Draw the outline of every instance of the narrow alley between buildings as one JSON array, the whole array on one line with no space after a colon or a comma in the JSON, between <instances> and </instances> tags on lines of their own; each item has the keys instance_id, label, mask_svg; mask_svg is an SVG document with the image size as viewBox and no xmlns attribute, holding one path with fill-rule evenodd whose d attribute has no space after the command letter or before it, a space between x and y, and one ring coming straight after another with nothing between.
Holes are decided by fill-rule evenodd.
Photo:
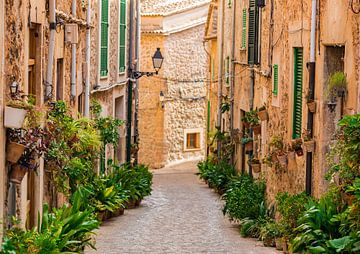
<instances>
[{"instance_id":1,"label":"narrow alley between buildings","mask_svg":"<svg viewBox=\"0 0 360 254\"><path fill-rule=\"evenodd\" d=\"M274 248L264 248L262 242L251 239L245 239L240 236L238 227L229 223L228 219L222 215L222 202L218 195L212 191L196 177L196 164L193 162L165 168L154 172L154 182L152 195L144 200L139 208L125 211L124 215L110 220L103 223L97 235L97 251L93 250L86 252L91 253L113 254L118 253L149 253L153 254L160 253L211 253L268 254L277 253Z\"/></svg>"}]
</instances>

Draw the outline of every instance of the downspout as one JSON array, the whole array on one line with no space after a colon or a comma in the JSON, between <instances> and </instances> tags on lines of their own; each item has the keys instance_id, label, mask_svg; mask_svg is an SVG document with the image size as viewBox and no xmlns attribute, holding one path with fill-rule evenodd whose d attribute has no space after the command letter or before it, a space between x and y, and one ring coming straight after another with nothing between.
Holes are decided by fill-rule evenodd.
<instances>
[{"instance_id":1,"label":"downspout","mask_svg":"<svg viewBox=\"0 0 360 254\"><path fill-rule=\"evenodd\" d=\"M134 16L133 9L133 1L135 0L130 0L130 13L129 22L130 20L129 29L129 41L128 62L128 84L127 111L127 126L126 147L126 160L129 164L131 161L131 154L132 122L132 103L133 81L133 68L132 64L133 52L133 20Z\"/></svg>"},{"instance_id":2,"label":"downspout","mask_svg":"<svg viewBox=\"0 0 360 254\"><path fill-rule=\"evenodd\" d=\"M219 56L219 61L218 82L218 127L221 132L222 124L222 114L221 109L222 99L222 95L223 67L223 57L224 37L224 30L225 4L225 0L222 0L221 27L221 38ZM221 156L221 142L219 139L217 142L217 154L219 160Z\"/></svg>"},{"instance_id":3,"label":"downspout","mask_svg":"<svg viewBox=\"0 0 360 254\"><path fill-rule=\"evenodd\" d=\"M140 50L141 30L141 17L140 0L136 0L136 40L135 49L136 67L136 71L140 71ZM139 81L137 78L136 82L135 95L135 113L134 120L135 138L134 142L137 144L139 140L138 120L139 108ZM138 150L136 151L135 160L135 164L139 163L138 162Z\"/></svg>"},{"instance_id":4,"label":"downspout","mask_svg":"<svg viewBox=\"0 0 360 254\"><path fill-rule=\"evenodd\" d=\"M316 50L316 29L317 7L317 0L312 0L311 24L310 41L310 62L308 63L309 77L309 99L314 100L315 96L315 80L316 60L315 56ZM307 152L306 159L306 193L310 196L312 193L312 180L313 158L313 152ZM313 138L314 122L314 114L308 110L307 128Z\"/></svg>"},{"instance_id":5,"label":"downspout","mask_svg":"<svg viewBox=\"0 0 360 254\"><path fill-rule=\"evenodd\" d=\"M49 45L48 58L47 73L45 83L45 101L51 101L53 98L52 89L53 91L53 84L52 86L53 78L53 71L54 53L55 45L56 23L56 16L55 12L56 6L56 0L49 0L49 16L50 30Z\"/></svg>"},{"instance_id":6,"label":"downspout","mask_svg":"<svg viewBox=\"0 0 360 254\"><path fill-rule=\"evenodd\" d=\"M235 79L235 41L236 15L236 5L237 1L234 1L233 8L232 30L232 39L231 60L231 72L230 79L231 77L230 92L230 133L233 133L234 125L234 99ZM231 163L234 164L235 158L235 150L232 154L231 159Z\"/></svg>"},{"instance_id":7,"label":"downspout","mask_svg":"<svg viewBox=\"0 0 360 254\"><path fill-rule=\"evenodd\" d=\"M76 43L72 43L71 45L72 49L71 66L71 100L74 101L76 96L76 66L77 64L76 59L77 51L77 47ZM72 16L76 18L76 0L72 0Z\"/></svg>"},{"instance_id":8,"label":"downspout","mask_svg":"<svg viewBox=\"0 0 360 254\"><path fill-rule=\"evenodd\" d=\"M84 116L89 118L90 114L90 78L91 58L91 1L89 0L88 3L86 20L87 24L86 31L86 73L85 88L84 109Z\"/></svg>"}]
</instances>

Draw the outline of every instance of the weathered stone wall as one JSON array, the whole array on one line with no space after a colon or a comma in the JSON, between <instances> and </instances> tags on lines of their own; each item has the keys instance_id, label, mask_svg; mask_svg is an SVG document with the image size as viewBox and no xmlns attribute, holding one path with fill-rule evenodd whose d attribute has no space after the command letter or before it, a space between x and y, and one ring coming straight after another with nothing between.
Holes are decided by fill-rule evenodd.
<instances>
[{"instance_id":1,"label":"weathered stone wall","mask_svg":"<svg viewBox=\"0 0 360 254\"><path fill-rule=\"evenodd\" d=\"M202 42L204 35L204 26L202 25L181 32L169 35L165 43L166 53L166 58L164 64L166 67L164 73L167 80L167 91L165 91L166 102L165 105L165 120L166 140L168 147L167 163L185 159L200 157L204 157L206 120L207 112L207 104L206 100L207 90L206 82L202 82L206 79L207 67L207 56ZM200 151L188 152L184 151L184 130L193 128L202 128L201 139L202 142Z\"/></svg>"},{"instance_id":2,"label":"weathered stone wall","mask_svg":"<svg viewBox=\"0 0 360 254\"><path fill-rule=\"evenodd\" d=\"M268 155L270 139L274 135L282 136L286 145L290 144L292 137L294 71L293 66L294 59L293 47L303 47L303 95L302 128L306 129L308 109L306 103L306 96L308 92L309 74L305 64L309 62L310 50L310 31L311 1L290 1L286 2L275 0L273 34L272 40L268 41L271 35L270 14L271 1L267 2L265 7L261 9L261 64L253 68L255 76L254 97L254 109L266 105L269 115L269 121L262 123L262 134L255 138L254 155L261 159ZM327 108L325 94L327 83L325 55L326 46L337 45L345 46L344 68L348 81L348 92L344 109L344 113L354 113L359 112L359 56L359 18L349 10L347 3L333 0L320 2L320 28L317 32L316 57L316 83L315 98L317 105L314 122L314 135L316 142L316 148L313 161L312 182L312 194L318 198L327 189L327 183L324 179L327 169L325 158L338 121L340 117L340 109L338 105L335 113L331 114ZM236 48L235 53L235 71L231 75L235 80L234 103L234 127L243 130L241 122L241 111L249 111L251 99L250 86L251 69L247 64L247 49L240 49L242 34L242 24L240 16L236 16L235 31ZM278 191L300 192L305 190L306 169L305 156L293 158L289 155L287 168L280 170L262 165L262 169L267 181L269 201L273 201ZM219 9L224 5L224 14L219 13L218 32L218 43L220 43L221 31L221 19L224 18L224 42L223 53L219 62L224 62L231 52L232 34L233 6L229 7L226 2L219 1ZM249 156L244 154L241 144L237 144L235 160L238 170L248 170L247 161ZM272 93L273 85L272 66L277 63L279 67L279 91L277 96ZM236 3L236 13L241 13L243 9L248 9L248 1ZM223 93L228 95L229 91L223 82Z\"/></svg>"}]
</instances>

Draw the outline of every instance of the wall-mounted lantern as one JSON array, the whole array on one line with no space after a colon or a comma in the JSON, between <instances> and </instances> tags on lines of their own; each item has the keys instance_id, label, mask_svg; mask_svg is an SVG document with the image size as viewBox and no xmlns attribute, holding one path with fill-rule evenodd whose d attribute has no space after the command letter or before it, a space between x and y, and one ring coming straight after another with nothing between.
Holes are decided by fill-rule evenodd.
<instances>
[{"instance_id":1,"label":"wall-mounted lantern","mask_svg":"<svg viewBox=\"0 0 360 254\"><path fill-rule=\"evenodd\" d=\"M10 92L12 96L16 95L18 92L19 88L19 84L15 81L11 83L10 86Z\"/></svg>"}]
</instances>

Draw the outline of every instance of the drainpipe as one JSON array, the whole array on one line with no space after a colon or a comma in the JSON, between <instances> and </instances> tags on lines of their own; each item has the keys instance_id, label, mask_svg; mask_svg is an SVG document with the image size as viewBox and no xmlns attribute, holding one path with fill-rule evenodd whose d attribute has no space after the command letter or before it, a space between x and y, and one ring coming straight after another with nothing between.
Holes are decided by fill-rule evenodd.
<instances>
[{"instance_id":1,"label":"drainpipe","mask_svg":"<svg viewBox=\"0 0 360 254\"><path fill-rule=\"evenodd\" d=\"M310 41L310 62L308 63L309 77L309 98L314 100L315 96L315 73L316 63L315 55L316 47L316 32L317 4L317 0L312 0L311 24ZM311 196L312 190L312 180L313 158L313 152L307 152L306 159L306 193ZM313 138L314 122L314 114L308 110L307 128L310 133Z\"/></svg>"},{"instance_id":2,"label":"drainpipe","mask_svg":"<svg viewBox=\"0 0 360 254\"><path fill-rule=\"evenodd\" d=\"M221 38L219 56L219 61L218 82L218 127L221 132L222 122L222 114L221 109L222 99L222 95L223 67L223 58L224 38L224 27L225 7L225 0L222 0L221 29ZM217 140L217 154L219 160L221 156L221 141Z\"/></svg>"},{"instance_id":3,"label":"drainpipe","mask_svg":"<svg viewBox=\"0 0 360 254\"><path fill-rule=\"evenodd\" d=\"M135 49L136 67L136 71L140 71L140 49L141 29L141 15L140 4L140 0L136 0L136 40ZM137 78L136 82L135 95L135 113L134 120L135 138L134 143L138 143L139 134L138 129L138 124L139 104L139 81ZM135 164L139 163L138 162L138 152L137 150L135 157Z\"/></svg>"},{"instance_id":4,"label":"drainpipe","mask_svg":"<svg viewBox=\"0 0 360 254\"><path fill-rule=\"evenodd\" d=\"M129 22L130 20L129 29L129 41L128 62L128 74L129 80L128 79L128 84L127 111L127 126L126 147L126 160L128 163L131 162L131 149L132 127L132 103L133 81L133 68L132 64L133 52L133 20L134 16L133 9L133 0L130 0L130 13Z\"/></svg>"},{"instance_id":5,"label":"drainpipe","mask_svg":"<svg viewBox=\"0 0 360 254\"><path fill-rule=\"evenodd\" d=\"M90 114L90 78L91 58L91 0L88 0L87 14L86 19L87 24L86 31L86 73L85 88L84 109L84 116L89 118Z\"/></svg>"},{"instance_id":6,"label":"drainpipe","mask_svg":"<svg viewBox=\"0 0 360 254\"><path fill-rule=\"evenodd\" d=\"M56 4L55 0L49 0L49 14L50 32L49 45L48 58L47 73L45 83L45 101L51 101L53 98L52 90L53 86L52 84L53 80L53 70L54 54L55 44L56 22L56 13L55 15Z\"/></svg>"},{"instance_id":7,"label":"drainpipe","mask_svg":"<svg viewBox=\"0 0 360 254\"><path fill-rule=\"evenodd\" d=\"M76 43L72 43L71 48L72 46L72 50L71 67L71 100L75 100L76 94L76 63L77 65L76 59L77 51L77 47ZM72 16L76 18L76 0L73 0L72 3Z\"/></svg>"},{"instance_id":8,"label":"drainpipe","mask_svg":"<svg viewBox=\"0 0 360 254\"><path fill-rule=\"evenodd\" d=\"M235 36L236 16L236 5L237 1L234 1L233 8L232 28L232 40L231 59L231 72L230 79L231 77L230 90L230 133L232 133L234 128L234 98L235 78ZM231 158L231 163L233 164L235 160L235 152L233 152Z\"/></svg>"}]
</instances>

